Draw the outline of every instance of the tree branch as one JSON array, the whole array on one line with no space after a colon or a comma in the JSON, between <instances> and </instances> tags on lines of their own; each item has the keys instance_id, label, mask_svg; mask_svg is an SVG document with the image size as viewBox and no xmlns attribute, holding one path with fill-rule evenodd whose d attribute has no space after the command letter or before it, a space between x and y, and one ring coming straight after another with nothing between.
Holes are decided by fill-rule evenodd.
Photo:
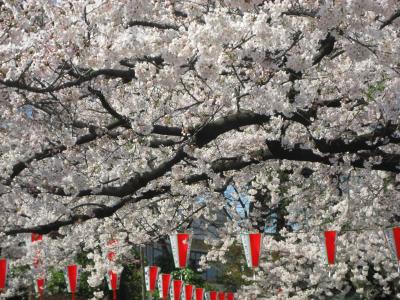
<instances>
[{"instance_id":1,"label":"tree branch","mask_svg":"<svg viewBox=\"0 0 400 300\"><path fill-rule=\"evenodd\" d=\"M83 74L76 74L77 79L70 81L57 85L52 84L46 87L42 88L26 84L24 81L18 80L4 80L0 79L0 84L8 87L20 89L36 93L46 93L58 91L63 89L81 85L81 84L100 76L104 76L112 78L120 78L126 81L130 81L136 78L134 70L105 69L100 69L98 70L88 70Z\"/></svg>"},{"instance_id":2,"label":"tree branch","mask_svg":"<svg viewBox=\"0 0 400 300\"><path fill-rule=\"evenodd\" d=\"M168 30L169 29L177 31L179 30L179 27L176 25L171 24L159 23L151 21L147 21L141 20L143 21L137 20L132 20L127 23L128 28L129 27L138 26L147 27L164 30Z\"/></svg>"},{"instance_id":3,"label":"tree branch","mask_svg":"<svg viewBox=\"0 0 400 300\"><path fill-rule=\"evenodd\" d=\"M64 220L59 220L46 224L36 226L21 228L11 229L3 232L7 235L15 235L21 233L29 233L48 234L57 230L62 227L70 225L78 224L88 220L96 218L99 219L112 216L117 210L130 203L136 203L142 200L146 199L150 199L161 195L169 191L169 187L162 187L161 189L144 192L141 196L134 198L130 198L132 197L122 199L113 206L103 206L95 209L89 214L81 214L73 215L68 218Z\"/></svg>"},{"instance_id":4,"label":"tree branch","mask_svg":"<svg viewBox=\"0 0 400 300\"><path fill-rule=\"evenodd\" d=\"M381 30L387 26L392 24L396 19L400 17L400 10L397 10L392 16L381 24L380 28Z\"/></svg>"}]
</instances>

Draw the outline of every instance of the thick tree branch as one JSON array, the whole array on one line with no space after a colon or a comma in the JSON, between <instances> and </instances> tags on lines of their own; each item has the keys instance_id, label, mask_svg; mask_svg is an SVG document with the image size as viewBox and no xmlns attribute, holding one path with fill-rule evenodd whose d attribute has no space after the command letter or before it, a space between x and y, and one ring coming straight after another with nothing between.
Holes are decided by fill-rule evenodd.
<instances>
[{"instance_id":1,"label":"thick tree branch","mask_svg":"<svg viewBox=\"0 0 400 300\"><path fill-rule=\"evenodd\" d=\"M90 214L79 214L73 215L69 217L64 220L59 220L45 224L36 226L6 230L5 233L7 235L14 235L22 233L29 233L48 234L57 230L62 227L70 225L78 224L88 220L96 218L99 219L112 216L117 210L128 204L132 203L136 203L142 200L149 199L159 196L169 191L169 187L162 187L161 189L144 192L141 196L133 198L131 197L122 199L113 206L103 206L93 210Z\"/></svg>"},{"instance_id":2,"label":"thick tree branch","mask_svg":"<svg viewBox=\"0 0 400 300\"><path fill-rule=\"evenodd\" d=\"M387 26L391 25L396 19L400 17L400 10L397 10L394 14L382 23L380 27L381 30Z\"/></svg>"},{"instance_id":3,"label":"thick tree branch","mask_svg":"<svg viewBox=\"0 0 400 300\"><path fill-rule=\"evenodd\" d=\"M361 150L372 150L376 149L381 146L391 143L400 143L400 139L395 133L399 130L398 126L389 124L386 126L381 126L379 127L371 133L354 137L353 139L348 141L344 138L338 138L329 140L325 139L319 139L314 141L316 146L318 150L324 153L342 153L349 152L354 153Z\"/></svg>"},{"instance_id":4,"label":"thick tree branch","mask_svg":"<svg viewBox=\"0 0 400 300\"><path fill-rule=\"evenodd\" d=\"M129 27L138 26L147 27L164 30L168 30L169 29L177 31L179 30L179 27L177 25L161 23L151 21L137 20L132 20L127 23L128 28Z\"/></svg>"},{"instance_id":5,"label":"thick tree branch","mask_svg":"<svg viewBox=\"0 0 400 300\"><path fill-rule=\"evenodd\" d=\"M88 88L89 92L90 92L97 97L100 101L104 109L111 115L121 121L128 123L127 120L127 118L118 113L110 104L106 99L103 93L99 90L93 88L89 86Z\"/></svg>"},{"instance_id":6,"label":"thick tree branch","mask_svg":"<svg viewBox=\"0 0 400 300\"><path fill-rule=\"evenodd\" d=\"M231 130L240 128L241 127L251 125L264 124L270 120L270 116L256 113L249 111L239 111L241 112L224 117L218 119L214 121L209 123L203 127L195 134L194 139L195 144L199 147L202 147L222 134Z\"/></svg>"},{"instance_id":7,"label":"thick tree branch","mask_svg":"<svg viewBox=\"0 0 400 300\"><path fill-rule=\"evenodd\" d=\"M270 160L275 160L279 159L303 162L308 162L319 163L327 165L334 165L336 160L335 155L321 155L314 153L312 149L308 149L303 145L297 143L294 147L288 148L283 146L280 141L266 141L267 146L255 151L250 152L247 156L242 155L234 157L224 158L217 159L210 163L210 169L215 173L222 173L228 171L238 171L248 166L261 163ZM371 169L376 170L387 171L396 173L400 173L400 155L387 153L383 151L361 151L356 153L357 159L351 162L351 165L358 168L366 168L369 164ZM187 184L192 184L211 179L206 173L189 175L182 180ZM309 168L302 171L307 178L313 173ZM375 163L370 163L369 159L374 159L377 157L382 157L382 161ZM344 161L339 157L339 163ZM332 146L334 151L335 146Z\"/></svg>"},{"instance_id":8,"label":"thick tree branch","mask_svg":"<svg viewBox=\"0 0 400 300\"><path fill-rule=\"evenodd\" d=\"M59 145L55 146L52 146L44 149L43 151L36 153L22 161L17 162L12 168L12 173L4 182L5 185L10 185L14 178L27 168L28 168L30 164L34 161L39 161L56 155L61 153L67 149L67 145ZM124 125L124 122L118 120L106 126L107 131L97 132L99 133L93 132L89 133L81 136L76 139L75 146L78 146L95 140L104 136L108 131Z\"/></svg>"},{"instance_id":9,"label":"thick tree branch","mask_svg":"<svg viewBox=\"0 0 400 300\"><path fill-rule=\"evenodd\" d=\"M6 80L0 79L0 84L8 87L20 89L36 93L46 93L53 92L72 87L78 86L95 78L101 76L105 76L111 78L120 78L126 81L130 81L135 78L135 74L134 70L105 69L101 69L97 70L88 70L81 74L76 74L77 79L60 84L56 85L55 83L43 88L30 85L21 80Z\"/></svg>"},{"instance_id":10,"label":"thick tree branch","mask_svg":"<svg viewBox=\"0 0 400 300\"><path fill-rule=\"evenodd\" d=\"M256 164L270 160L281 159L297 161L320 163L327 165L333 165L335 162L331 159L335 157L315 154L311 149L306 149L301 144L297 144L293 147L289 148L283 146L280 141L266 141L267 146L257 151L250 152L250 159L244 159L243 155L236 157L218 159L211 163L211 170L216 173L221 173L226 171L239 170L253 164ZM78 223L94 218L103 218L111 216L119 209L130 203L152 198L168 191L170 187L163 187L159 190L146 192L140 197L134 198L123 198L112 206L103 206L93 210L92 214L88 215L75 215L66 220L57 221L49 224L26 228L9 230L5 232L8 235L13 235L19 233L33 232L45 234L58 229L61 227ZM136 191L141 187L144 187L148 182L164 175L172 166L176 164L186 155L181 149L172 159L166 162L156 169L150 172L146 172L133 178L125 184L120 187L108 187L94 194L106 195L107 194L116 196L127 195ZM389 154L382 151L363 151L356 154L358 158L350 163L355 167L365 168L366 164L370 164L370 168L374 170L380 170L400 173L400 155L396 154ZM207 174L197 174L186 177L183 181L188 184L191 184L210 179ZM378 156L383 158L379 163L370 163L369 160ZM80 196L84 195L85 191L82 191Z\"/></svg>"},{"instance_id":11,"label":"thick tree branch","mask_svg":"<svg viewBox=\"0 0 400 300\"><path fill-rule=\"evenodd\" d=\"M332 53L336 41L335 37L328 33L325 39L319 42L320 46L319 50L315 57L313 59L313 65L318 64L323 58L331 53Z\"/></svg>"}]
</instances>

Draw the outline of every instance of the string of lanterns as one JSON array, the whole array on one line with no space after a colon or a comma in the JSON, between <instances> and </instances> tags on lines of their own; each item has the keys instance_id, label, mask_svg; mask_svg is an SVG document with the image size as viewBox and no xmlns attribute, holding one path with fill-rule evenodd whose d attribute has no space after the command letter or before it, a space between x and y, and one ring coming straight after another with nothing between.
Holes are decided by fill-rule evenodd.
<instances>
[{"instance_id":1,"label":"string of lanterns","mask_svg":"<svg viewBox=\"0 0 400 300\"><path fill-rule=\"evenodd\" d=\"M34 255L32 271L34 278L35 284L34 286L36 294L40 295L39 296L39 299L42 300L43 298L45 286L45 269L42 262L43 251L44 250L38 247L39 242L43 239L42 235L33 233L31 236L31 246L36 249L34 249Z\"/></svg>"},{"instance_id":2,"label":"string of lanterns","mask_svg":"<svg viewBox=\"0 0 400 300\"><path fill-rule=\"evenodd\" d=\"M234 292L212 291L205 292L205 288L200 288L190 284L184 284L184 281L180 279L176 279L172 280L171 274L163 273L159 274L160 270L159 266L147 266L145 270L146 290L152 295L155 291L156 284L158 281L158 289L160 293L160 298L163 300L167 300L169 295L171 300L204 300L205 297L208 300L234 300ZM175 267L179 269L183 269L187 267L190 255L190 250L192 238L192 234L188 233L178 233L170 235L171 246Z\"/></svg>"},{"instance_id":3,"label":"string of lanterns","mask_svg":"<svg viewBox=\"0 0 400 300\"><path fill-rule=\"evenodd\" d=\"M173 300L195 300L234 300L234 292L212 291L205 292L204 288L199 288L189 284L184 284L183 280L179 279L172 280L171 274L160 273L161 269L157 266L146 266L145 273L146 290L152 295L155 291L157 286L160 293L160 299L167 300L168 296ZM178 233L170 235L170 241L175 267L179 269L186 269L189 260L192 237L192 233ZM254 270L259 267L262 253L262 241L263 233L257 232L245 233L240 235L244 250L247 266ZM45 270L42 260L43 252L38 243L43 239L42 235L33 233L31 236L31 246L34 250L34 257L32 269L35 283L35 290L41 300L43 299L45 287ZM116 256L116 252L112 249L119 244L117 240L110 240L107 246L111 249L107 253L106 258L110 266L106 274L107 282L109 289L113 291L113 299L117 300L117 291L119 287L120 280L123 267L114 267ZM331 230L323 232L322 251L327 265L335 265L337 236L337 231ZM398 270L400 273L400 227L394 227L384 231L387 244L393 256L397 261L398 265ZM67 266L64 272L68 292L71 293L72 300L75 300L75 296L78 291L80 267L76 264L72 264ZM6 290L7 277L9 269L7 258L0 258L0 293Z\"/></svg>"},{"instance_id":4,"label":"string of lanterns","mask_svg":"<svg viewBox=\"0 0 400 300\"><path fill-rule=\"evenodd\" d=\"M121 276L122 270L123 272L123 267L121 266L118 267L110 266L107 272L106 276L108 287L113 293L113 300L117 300L117 291L119 288ZM112 265L116 260L116 256L117 256L116 252L112 250L111 250L107 252L107 258L108 262ZM109 241L107 246L112 249L118 246L118 240L113 239Z\"/></svg>"},{"instance_id":5,"label":"string of lanterns","mask_svg":"<svg viewBox=\"0 0 400 300\"><path fill-rule=\"evenodd\" d=\"M262 249L262 237L263 233L256 232L254 233L247 233L241 235L243 245L246 258L247 266L250 268L254 269L259 267L260 260ZM323 232L322 252L325 260L328 265L332 265L335 264L336 254L336 248L338 232L333 230ZM394 227L384 231L387 244L393 257L397 260L398 266L398 270L400 273L400 227Z\"/></svg>"}]
</instances>

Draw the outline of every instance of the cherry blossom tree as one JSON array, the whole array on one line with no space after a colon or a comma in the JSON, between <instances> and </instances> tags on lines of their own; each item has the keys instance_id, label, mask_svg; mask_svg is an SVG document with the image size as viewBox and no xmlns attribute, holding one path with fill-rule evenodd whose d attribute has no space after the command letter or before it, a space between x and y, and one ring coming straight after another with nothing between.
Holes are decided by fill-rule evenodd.
<instances>
[{"instance_id":1,"label":"cherry blossom tree","mask_svg":"<svg viewBox=\"0 0 400 300\"><path fill-rule=\"evenodd\" d=\"M70 0L0 0L0 184L2 255L13 258L13 266L30 264L34 252L23 244L31 232L45 234L46 264L63 268L82 248L90 253L93 263L89 284L95 287L102 282L106 268L106 243L113 238L120 241L121 258L135 245L155 242L175 230L185 228L200 218L205 229L215 221L218 212L225 211L228 221L206 240L213 247L203 262L221 259L243 230L275 228L264 240L265 257L253 283L259 295L271 299L321 299L332 295L356 293L367 299L378 297L400 297L399 276L381 230L399 223L400 139L399 123L400 97L400 6L396 0L191 0ZM327 229L339 230L337 260L330 277L320 258L320 232ZM16 277L11 279L10 295L29 281ZM246 195L252 209L237 210L242 198L238 195ZM228 186L236 189L229 206L224 193Z\"/></svg>"}]
</instances>

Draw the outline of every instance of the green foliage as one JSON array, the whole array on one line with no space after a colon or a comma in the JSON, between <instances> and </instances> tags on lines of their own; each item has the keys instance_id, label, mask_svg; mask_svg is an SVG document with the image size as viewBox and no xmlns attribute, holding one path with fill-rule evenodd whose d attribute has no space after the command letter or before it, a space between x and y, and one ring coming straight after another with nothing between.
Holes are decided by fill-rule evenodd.
<instances>
[{"instance_id":1,"label":"green foliage","mask_svg":"<svg viewBox=\"0 0 400 300\"><path fill-rule=\"evenodd\" d=\"M89 276L89 272L81 271L93 262L87 258L87 252L81 251L77 256L76 263L81 267L79 285L79 290L78 294L86 298L90 298L96 290L88 285L87 280ZM54 268L50 268L49 273L50 275L46 284L46 289L52 294L67 293L67 286L66 284L63 270L57 270Z\"/></svg>"},{"instance_id":2,"label":"green foliage","mask_svg":"<svg viewBox=\"0 0 400 300\"><path fill-rule=\"evenodd\" d=\"M216 285L208 282L206 282L204 286L205 290L208 291L212 291L217 290L220 288Z\"/></svg>"},{"instance_id":3,"label":"green foliage","mask_svg":"<svg viewBox=\"0 0 400 300\"><path fill-rule=\"evenodd\" d=\"M11 268L10 269L10 277L22 277L30 272L30 267L27 265L23 265L25 266L19 266Z\"/></svg>"},{"instance_id":4,"label":"green foliage","mask_svg":"<svg viewBox=\"0 0 400 300\"><path fill-rule=\"evenodd\" d=\"M385 78L379 81L374 84L369 85L368 89L366 93L366 94L368 101L373 101L375 98L375 94L378 92L383 92L385 88L385 83L386 79Z\"/></svg>"},{"instance_id":5,"label":"green foliage","mask_svg":"<svg viewBox=\"0 0 400 300\"><path fill-rule=\"evenodd\" d=\"M204 285L204 280L202 277L200 273L196 272L189 268L184 268L186 269L182 269L176 270L171 273L174 279L181 279L186 283L192 284L196 286L197 287L203 287Z\"/></svg>"},{"instance_id":6,"label":"green foliage","mask_svg":"<svg viewBox=\"0 0 400 300\"><path fill-rule=\"evenodd\" d=\"M175 268L173 259L172 255L168 252L167 251L163 251L163 253L161 256L157 257L156 258L154 263L161 268L161 272L166 273L171 273Z\"/></svg>"},{"instance_id":7,"label":"green foliage","mask_svg":"<svg viewBox=\"0 0 400 300\"><path fill-rule=\"evenodd\" d=\"M57 294L66 292L67 289L63 271L58 270L54 269L56 268L50 267L48 273L49 271L49 276L47 281L46 286L47 291L51 294Z\"/></svg>"},{"instance_id":8,"label":"green foliage","mask_svg":"<svg viewBox=\"0 0 400 300\"><path fill-rule=\"evenodd\" d=\"M95 289L89 286L87 281L90 274L91 273L87 272L81 271L80 275L79 290L79 294L88 298L92 296ZM87 258L87 256L88 252L82 251L78 253L76 263L82 267L82 269L88 266L89 265L93 264L93 261Z\"/></svg>"},{"instance_id":9,"label":"green foliage","mask_svg":"<svg viewBox=\"0 0 400 300\"><path fill-rule=\"evenodd\" d=\"M141 289L142 275L141 268L140 264L127 264L123 265L124 269L122 274L119 295L119 299L141 300Z\"/></svg>"},{"instance_id":10,"label":"green foliage","mask_svg":"<svg viewBox=\"0 0 400 300\"><path fill-rule=\"evenodd\" d=\"M229 249L225 256L226 258L226 263L214 263L213 265L219 272L217 278L217 282L225 286L227 290L236 290L247 282L243 279L243 275L247 276L251 276L252 272L249 268L245 267L244 254L241 245L233 244Z\"/></svg>"},{"instance_id":11,"label":"green foliage","mask_svg":"<svg viewBox=\"0 0 400 300\"><path fill-rule=\"evenodd\" d=\"M123 265L124 269L122 274L120 288L118 292L118 298L122 299L139 300L141 299L141 269L139 264L127 264ZM89 272L81 271L87 266L93 264L93 261L87 258L87 252L81 250L76 257L76 263L81 266L79 285L79 290L78 294L85 299L91 298L96 289L89 286L87 280L89 276ZM67 294L67 288L64 276L64 272L61 270L57 270L51 267L48 271L50 275L46 284L47 291L51 294ZM111 296L111 291L109 291L105 279L100 289L102 289L105 295L110 294ZM136 251L133 255L137 256Z\"/></svg>"}]
</instances>

